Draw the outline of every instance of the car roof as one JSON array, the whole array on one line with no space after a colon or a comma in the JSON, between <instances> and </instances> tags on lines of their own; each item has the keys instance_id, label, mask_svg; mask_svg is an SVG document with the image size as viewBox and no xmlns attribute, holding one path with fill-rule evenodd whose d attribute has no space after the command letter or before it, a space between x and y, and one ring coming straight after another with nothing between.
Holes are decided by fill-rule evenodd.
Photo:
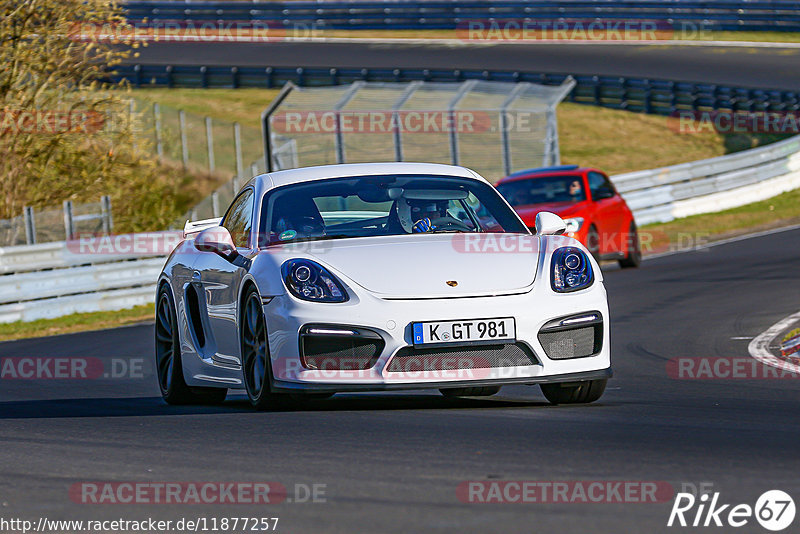
<instances>
[{"instance_id":1,"label":"car roof","mask_svg":"<svg viewBox=\"0 0 800 534\"><path fill-rule=\"evenodd\" d=\"M257 183L263 191L285 185L304 182L354 176L404 174L417 175L432 175L455 176L476 179L488 183L485 179L470 169L464 167L440 164L403 162L389 162L385 163L370 163L342 164L307 167L285 170L259 175L253 178L249 183Z\"/></svg>"},{"instance_id":2,"label":"car roof","mask_svg":"<svg viewBox=\"0 0 800 534\"><path fill-rule=\"evenodd\" d=\"M529 178L534 178L540 175L578 174L581 174L594 168L582 167L572 164L574 165L565 165L527 169L514 172L498 181L498 184L501 183L514 181Z\"/></svg>"}]
</instances>

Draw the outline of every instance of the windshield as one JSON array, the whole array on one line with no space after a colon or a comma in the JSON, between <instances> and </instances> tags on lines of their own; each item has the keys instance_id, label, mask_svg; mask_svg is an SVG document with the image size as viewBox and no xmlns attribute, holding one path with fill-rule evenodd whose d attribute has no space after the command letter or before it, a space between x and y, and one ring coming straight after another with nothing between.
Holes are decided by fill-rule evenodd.
<instances>
[{"instance_id":1,"label":"windshield","mask_svg":"<svg viewBox=\"0 0 800 534\"><path fill-rule=\"evenodd\" d=\"M323 239L432 233L487 232L500 233L528 233L527 229L492 187L480 181L466 178L445 176L403 175L352 177L302 183L281 187L267 193L262 204L260 235L267 236L266 244L273 244Z\"/></svg>"},{"instance_id":2,"label":"windshield","mask_svg":"<svg viewBox=\"0 0 800 534\"><path fill-rule=\"evenodd\" d=\"M569 175L565 176L548 176L516 180L497 185L497 189L508 201L513 207L550 203L559 203L563 202L570 203L584 201L586 197L582 177L578 175Z\"/></svg>"}]
</instances>

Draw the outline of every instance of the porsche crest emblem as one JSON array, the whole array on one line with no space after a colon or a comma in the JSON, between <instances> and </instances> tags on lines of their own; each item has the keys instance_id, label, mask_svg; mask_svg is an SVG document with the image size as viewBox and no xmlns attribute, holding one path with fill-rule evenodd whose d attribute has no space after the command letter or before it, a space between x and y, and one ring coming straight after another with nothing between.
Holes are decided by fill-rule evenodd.
<instances>
[{"instance_id":1,"label":"porsche crest emblem","mask_svg":"<svg viewBox=\"0 0 800 534\"><path fill-rule=\"evenodd\" d=\"M450 281L446 281L446 284L451 287L456 287L458 284L458 282L454 280L448 280Z\"/></svg>"}]
</instances>

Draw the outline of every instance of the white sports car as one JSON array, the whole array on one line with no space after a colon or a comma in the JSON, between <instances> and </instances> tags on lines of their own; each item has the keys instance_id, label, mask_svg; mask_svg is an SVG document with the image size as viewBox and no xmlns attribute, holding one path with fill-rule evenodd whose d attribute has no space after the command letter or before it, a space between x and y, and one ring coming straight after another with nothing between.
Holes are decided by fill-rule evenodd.
<instances>
[{"instance_id":1,"label":"white sports car","mask_svg":"<svg viewBox=\"0 0 800 534\"><path fill-rule=\"evenodd\" d=\"M449 396L487 396L510 384L540 384L545 397L553 403L585 403L599 399L611 374L607 299L599 267L579 241L563 236L564 222L552 213L540 213L533 236L514 211L486 180L467 168L414 162L334 165L281 171L254 177L236 196L223 218L186 224L185 239L168 259L158 281L156 307L156 361L161 394L168 403L221 402L229 389L244 389L255 408L264 409L285 398L320 398L342 392L434 388Z\"/></svg>"}]
</instances>

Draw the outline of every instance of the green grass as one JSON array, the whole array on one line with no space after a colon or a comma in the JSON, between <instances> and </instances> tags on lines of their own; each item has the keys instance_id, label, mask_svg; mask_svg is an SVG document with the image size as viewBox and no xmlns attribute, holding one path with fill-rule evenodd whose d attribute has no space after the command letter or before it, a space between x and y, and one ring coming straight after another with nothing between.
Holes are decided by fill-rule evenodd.
<instances>
[{"instance_id":1,"label":"green grass","mask_svg":"<svg viewBox=\"0 0 800 534\"><path fill-rule=\"evenodd\" d=\"M56 335L118 327L125 325L152 321L154 314L154 304L148 304L124 310L86 313L78 313L52 319L44 319L28 322L19 322L0 324L0 341L51 336Z\"/></svg>"},{"instance_id":2,"label":"green grass","mask_svg":"<svg viewBox=\"0 0 800 534\"><path fill-rule=\"evenodd\" d=\"M698 245L708 242L764 230L800 224L800 188L759 202L719 212L697 215L679 219L666 223L660 223L644 226L640 230L644 252L656 253L672 249Z\"/></svg>"},{"instance_id":3,"label":"green grass","mask_svg":"<svg viewBox=\"0 0 800 534\"><path fill-rule=\"evenodd\" d=\"M718 156L760 145L786 137L755 134L722 135L707 131L690 134L676 132L667 117L565 102L558 106L559 138L562 160L567 163L576 163L596 166L612 174L665 166ZM253 128L245 139L246 149L251 137L258 136L249 154L260 150L260 115L277 93L278 89L236 89L146 88L132 91L134 98L151 103L158 102L163 105L230 122L238 122L244 127ZM190 134L190 143L196 141L197 149L190 149L191 154L203 152L205 140L201 125L195 125ZM233 156L221 151L217 159L220 167ZM178 158L178 147L167 147L168 152L175 152L173 158ZM168 128L170 124L165 118L165 123Z\"/></svg>"},{"instance_id":4,"label":"green grass","mask_svg":"<svg viewBox=\"0 0 800 534\"><path fill-rule=\"evenodd\" d=\"M145 101L151 104L157 102L164 106L181 109L187 112L202 116L208 116L231 122L238 122L244 126L260 128L260 115L278 93L280 89L263 89L251 88L229 89L195 89L144 88L131 91L132 96L139 100Z\"/></svg>"}]
</instances>

